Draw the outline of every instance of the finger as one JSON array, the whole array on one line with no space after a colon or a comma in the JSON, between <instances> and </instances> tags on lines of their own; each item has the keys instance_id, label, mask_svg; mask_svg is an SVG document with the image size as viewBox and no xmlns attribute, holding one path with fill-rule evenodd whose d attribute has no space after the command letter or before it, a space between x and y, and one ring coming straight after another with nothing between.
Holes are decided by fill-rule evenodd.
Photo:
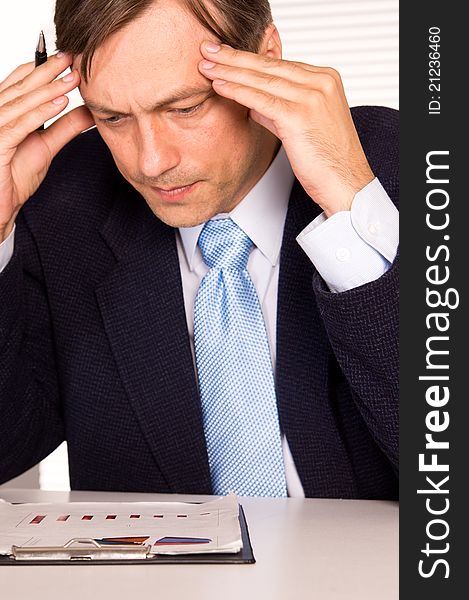
<instances>
[{"instance_id":1,"label":"finger","mask_svg":"<svg viewBox=\"0 0 469 600\"><path fill-rule=\"evenodd\" d=\"M48 102L60 97L69 92L79 85L80 79L77 71L73 71L60 79L54 81L29 93L19 96L8 102L0 107L0 128L17 119L22 115Z\"/></svg>"},{"instance_id":2,"label":"finger","mask_svg":"<svg viewBox=\"0 0 469 600\"><path fill-rule=\"evenodd\" d=\"M27 136L36 131L46 121L56 116L65 109L68 104L68 98L65 96L61 96L51 101L47 102L24 114L20 117L8 123L0 128L0 139L2 150L14 150L25 140Z\"/></svg>"},{"instance_id":3,"label":"finger","mask_svg":"<svg viewBox=\"0 0 469 600\"><path fill-rule=\"evenodd\" d=\"M226 45L217 45L212 42L204 42L201 46L201 52L207 61L214 62L219 66L223 65L248 69L269 75L281 77L297 83L307 83L308 79L312 73L319 74L323 74L325 78L317 80L318 85L324 84L327 88L331 79L342 88L342 84L340 75L334 68L311 65L305 63L272 58L267 56L234 49Z\"/></svg>"},{"instance_id":4,"label":"finger","mask_svg":"<svg viewBox=\"0 0 469 600\"><path fill-rule=\"evenodd\" d=\"M214 89L219 95L232 100L256 112L275 123L278 118L283 111L291 106L291 102L261 90L243 85L222 80L215 80L212 85Z\"/></svg>"},{"instance_id":5,"label":"finger","mask_svg":"<svg viewBox=\"0 0 469 600\"><path fill-rule=\"evenodd\" d=\"M18 67L4 80L0 84L0 93L6 88L23 79L33 71L35 67L34 61L24 64L23 64Z\"/></svg>"},{"instance_id":6,"label":"finger","mask_svg":"<svg viewBox=\"0 0 469 600\"><path fill-rule=\"evenodd\" d=\"M0 106L18 97L28 93L53 81L57 77L68 67L72 64L72 57L68 54L58 54L51 57L44 63L38 67L33 69L28 73L24 73L24 78L17 78L13 83L13 73L10 77L12 81L10 85L0 91Z\"/></svg>"},{"instance_id":7,"label":"finger","mask_svg":"<svg viewBox=\"0 0 469 600\"><path fill-rule=\"evenodd\" d=\"M249 69L220 65L206 61L202 61L199 65L199 69L204 76L212 80L223 80L260 90L277 96L289 101L299 101L302 94L307 90L314 89L315 79L314 81L315 74L308 73L304 75L301 81L294 81L275 75Z\"/></svg>"},{"instance_id":8,"label":"finger","mask_svg":"<svg viewBox=\"0 0 469 600\"><path fill-rule=\"evenodd\" d=\"M203 42L201 45L201 53L207 60L222 64L262 71L272 71L279 70L284 72L290 70L293 72L303 68L305 71L320 72L323 68L299 62L294 62L270 57L266 55L261 55L251 52L234 49L227 45L218 45L211 42Z\"/></svg>"},{"instance_id":9,"label":"finger","mask_svg":"<svg viewBox=\"0 0 469 600\"><path fill-rule=\"evenodd\" d=\"M84 106L80 106L64 115L45 130L41 135L42 139L47 145L52 157L56 155L66 144L79 134L84 131L95 125L94 119L88 109Z\"/></svg>"},{"instance_id":10,"label":"finger","mask_svg":"<svg viewBox=\"0 0 469 600\"><path fill-rule=\"evenodd\" d=\"M294 78L277 75L271 72L267 73L248 69L216 64L203 61L199 65L199 70L204 76L213 81L222 80L257 89L292 102L307 102L316 94L320 94L325 97L336 97L345 99L345 94L341 80L337 81L335 77L324 71L318 72L311 72L303 71L302 75Z\"/></svg>"}]
</instances>

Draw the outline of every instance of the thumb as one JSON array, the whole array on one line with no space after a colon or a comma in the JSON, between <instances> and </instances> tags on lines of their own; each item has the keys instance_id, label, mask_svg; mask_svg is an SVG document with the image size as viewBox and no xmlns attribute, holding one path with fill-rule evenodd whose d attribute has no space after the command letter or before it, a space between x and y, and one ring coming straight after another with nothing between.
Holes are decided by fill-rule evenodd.
<instances>
[{"instance_id":1,"label":"thumb","mask_svg":"<svg viewBox=\"0 0 469 600\"><path fill-rule=\"evenodd\" d=\"M249 116L251 119L265 128L278 137L277 129L272 119L270 119L262 115L258 112L252 109L249 112Z\"/></svg>"},{"instance_id":2,"label":"thumb","mask_svg":"<svg viewBox=\"0 0 469 600\"><path fill-rule=\"evenodd\" d=\"M51 158L55 156L65 145L82 132L95 125L94 119L88 109L84 106L80 106L67 113L57 120L44 131L41 135L42 140L49 148Z\"/></svg>"}]
</instances>

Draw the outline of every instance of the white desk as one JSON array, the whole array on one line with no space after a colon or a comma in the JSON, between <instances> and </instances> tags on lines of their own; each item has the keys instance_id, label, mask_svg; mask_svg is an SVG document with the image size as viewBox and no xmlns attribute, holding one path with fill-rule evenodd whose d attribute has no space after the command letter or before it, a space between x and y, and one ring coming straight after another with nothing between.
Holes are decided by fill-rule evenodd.
<instances>
[{"instance_id":1,"label":"white desk","mask_svg":"<svg viewBox=\"0 0 469 600\"><path fill-rule=\"evenodd\" d=\"M246 514L256 565L204 565L66 566L46 567L42 566L0 567L0 599L5 600L141 600L264 600L398 600L398 503L382 501L361 501L240 498ZM205 500L209 497L77 492L68 493L1 489L0 496L9 502L118 501Z\"/></svg>"}]
</instances>

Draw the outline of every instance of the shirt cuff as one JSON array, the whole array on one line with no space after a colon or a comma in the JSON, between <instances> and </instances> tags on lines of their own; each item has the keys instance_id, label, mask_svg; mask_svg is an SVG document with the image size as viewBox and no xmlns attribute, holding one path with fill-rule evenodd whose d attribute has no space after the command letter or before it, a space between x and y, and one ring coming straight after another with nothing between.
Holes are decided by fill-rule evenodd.
<instances>
[{"instance_id":1,"label":"shirt cuff","mask_svg":"<svg viewBox=\"0 0 469 600\"><path fill-rule=\"evenodd\" d=\"M5 269L11 259L13 255L14 249L14 234L16 227L16 223L9 235L0 245L0 273Z\"/></svg>"},{"instance_id":2,"label":"shirt cuff","mask_svg":"<svg viewBox=\"0 0 469 600\"><path fill-rule=\"evenodd\" d=\"M350 211L338 212L327 219L323 212L298 235L297 241L311 260L331 291L336 293L346 291L378 279L389 269L396 256L399 242L399 213L377 178L356 194Z\"/></svg>"}]
</instances>

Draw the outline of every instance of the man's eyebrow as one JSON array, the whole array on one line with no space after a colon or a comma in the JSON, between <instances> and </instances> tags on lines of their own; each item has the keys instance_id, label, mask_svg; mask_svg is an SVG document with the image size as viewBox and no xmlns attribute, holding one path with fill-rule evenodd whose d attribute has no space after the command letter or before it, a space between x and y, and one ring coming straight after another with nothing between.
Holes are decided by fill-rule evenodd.
<instances>
[{"instance_id":1,"label":"man's eyebrow","mask_svg":"<svg viewBox=\"0 0 469 600\"><path fill-rule=\"evenodd\" d=\"M145 109L145 112L152 112L158 109L164 108L176 102L188 99L197 96L214 93L212 86L202 88L198 87L186 88L180 90L174 93L170 96L156 103L147 109ZM83 97L85 106L90 110L94 112L116 115L126 116L129 114L106 106Z\"/></svg>"}]
</instances>

